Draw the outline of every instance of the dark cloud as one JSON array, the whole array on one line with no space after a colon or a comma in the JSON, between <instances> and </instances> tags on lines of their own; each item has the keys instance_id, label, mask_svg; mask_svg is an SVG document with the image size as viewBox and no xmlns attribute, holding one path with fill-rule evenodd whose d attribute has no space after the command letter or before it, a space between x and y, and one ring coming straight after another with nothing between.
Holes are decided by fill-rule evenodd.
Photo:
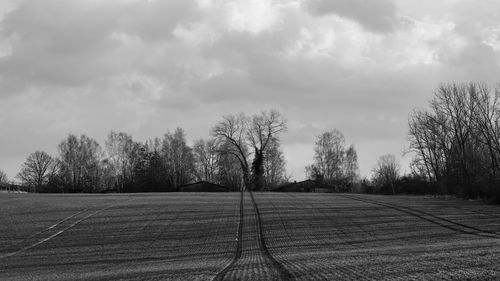
<instances>
[{"instance_id":1,"label":"dark cloud","mask_svg":"<svg viewBox=\"0 0 500 281\"><path fill-rule=\"evenodd\" d=\"M396 21L396 8L392 0L379 0L375 1L369 0L337 0L333 1L329 0L313 0L311 1L306 1L307 8L315 15L321 15L334 14L356 21L369 30L377 32L386 32L391 31L394 29Z\"/></svg>"},{"instance_id":2,"label":"dark cloud","mask_svg":"<svg viewBox=\"0 0 500 281\"><path fill-rule=\"evenodd\" d=\"M181 21L189 21L196 13L194 3L190 1L152 1L147 3L140 1L119 3L84 1L46 0L42 1L21 1L15 10L7 14L2 24L0 35L13 38L12 51L9 55L0 58L0 75L3 79L0 86L10 92L37 84L42 85L83 86L91 81L105 78L138 66L134 62L148 56L147 51L140 48L145 45L140 41L162 42L172 40L172 32ZM135 40L140 42L132 50L123 40Z\"/></svg>"},{"instance_id":3,"label":"dark cloud","mask_svg":"<svg viewBox=\"0 0 500 281\"><path fill-rule=\"evenodd\" d=\"M442 58L446 63L446 71L442 77L447 82L458 82L481 81L487 82L491 85L500 82L499 78L500 72L500 57L498 53L489 46L485 44L476 38L471 38L455 56L448 57L448 56Z\"/></svg>"}]
</instances>

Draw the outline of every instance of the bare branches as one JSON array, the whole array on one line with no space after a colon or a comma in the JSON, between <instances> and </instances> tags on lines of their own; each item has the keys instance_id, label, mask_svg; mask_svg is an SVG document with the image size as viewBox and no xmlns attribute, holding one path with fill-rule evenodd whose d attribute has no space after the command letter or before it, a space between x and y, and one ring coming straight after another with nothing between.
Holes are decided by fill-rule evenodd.
<instances>
[{"instance_id":1,"label":"bare branches","mask_svg":"<svg viewBox=\"0 0 500 281\"><path fill-rule=\"evenodd\" d=\"M252 117L250 128L247 133L251 144L254 148L261 151L265 150L270 141L278 140L279 134L287 130L287 123L285 119L275 110L271 110L267 112L265 111L260 114Z\"/></svg>"},{"instance_id":2,"label":"bare branches","mask_svg":"<svg viewBox=\"0 0 500 281\"><path fill-rule=\"evenodd\" d=\"M279 134L287 130L286 121L275 109L270 111L265 111L260 114L248 118L244 114L224 116L222 120L212 129L212 134L216 140L221 153L225 153L230 154L237 158L240 163L246 188L250 185L248 176L250 169L249 161L250 154L249 147L254 149L253 165L254 179L262 177L263 165L263 161L266 148L271 141L278 141ZM255 180L257 190L261 187L259 180Z\"/></svg>"},{"instance_id":3,"label":"bare branches","mask_svg":"<svg viewBox=\"0 0 500 281\"><path fill-rule=\"evenodd\" d=\"M22 182L32 187L39 188L48 183L51 170L55 164L55 160L49 155L45 152L41 151L36 151L28 156L27 160L23 163L20 171L17 176Z\"/></svg>"},{"instance_id":4,"label":"bare branches","mask_svg":"<svg viewBox=\"0 0 500 281\"><path fill-rule=\"evenodd\" d=\"M8 182L8 178L5 172L1 170L0 171L0 184L5 183L7 183Z\"/></svg>"},{"instance_id":5,"label":"bare branches","mask_svg":"<svg viewBox=\"0 0 500 281\"><path fill-rule=\"evenodd\" d=\"M242 168L248 170L248 163L247 159L249 154L246 141L244 137L246 133L248 124L248 119L245 115L241 114L239 115L232 115L224 116L222 120L212 129L212 134L216 141L220 153L228 153L234 155L239 161L242 166Z\"/></svg>"},{"instance_id":6,"label":"bare branches","mask_svg":"<svg viewBox=\"0 0 500 281\"><path fill-rule=\"evenodd\" d=\"M318 136L317 136L314 149L314 163L310 166L306 168L306 172L310 178L328 185L336 187L337 191L347 191L352 185L356 179L358 171L357 154L352 145L347 150L345 147L345 136L338 130L334 129L334 130L324 132Z\"/></svg>"},{"instance_id":7,"label":"bare branches","mask_svg":"<svg viewBox=\"0 0 500 281\"><path fill-rule=\"evenodd\" d=\"M212 139L207 141L200 139L194 143L193 150L195 161L195 175L199 181L216 182L216 177L219 159L217 152L217 148L214 140Z\"/></svg>"},{"instance_id":8,"label":"bare branches","mask_svg":"<svg viewBox=\"0 0 500 281\"><path fill-rule=\"evenodd\" d=\"M376 185L381 186L389 186L391 189L393 194L395 194L395 184L399 176L400 166L394 155L390 154L386 154L381 156L380 156L378 160L376 165L373 170L374 175L373 176L373 181Z\"/></svg>"},{"instance_id":9,"label":"bare branches","mask_svg":"<svg viewBox=\"0 0 500 281\"><path fill-rule=\"evenodd\" d=\"M500 137L499 122L500 118L499 103L499 87L493 93L485 83L469 83L467 84L442 84L435 93L435 97L430 103L430 111L414 111L409 117L409 133L410 147L416 154L415 164L418 170L426 172L428 179L435 181L447 187L447 192L459 192L471 196L477 196L488 192L488 186L494 186L498 181L500 157Z\"/></svg>"}]
</instances>

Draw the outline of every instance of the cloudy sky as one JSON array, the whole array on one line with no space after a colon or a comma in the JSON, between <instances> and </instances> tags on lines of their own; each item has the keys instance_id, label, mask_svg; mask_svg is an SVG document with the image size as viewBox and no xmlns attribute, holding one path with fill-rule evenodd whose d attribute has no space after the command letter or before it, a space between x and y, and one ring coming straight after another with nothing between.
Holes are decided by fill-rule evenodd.
<instances>
[{"instance_id":1,"label":"cloudy sky","mask_svg":"<svg viewBox=\"0 0 500 281\"><path fill-rule=\"evenodd\" d=\"M492 85L500 81L500 1L420 0L397 1L393 0L259 0L233 1L211 0L149 0L36 0L30 1L0 0L0 168L13 178L28 155L36 150L44 150L56 156L56 145L69 134L87 134L102 143L111 129L131 133L137 141L161 135L179 126L184 128L190 141L208 137L210 129L222 115L243 112L250 114L272 108L278 109L289 121L289 131L282 139L290 173L298 180L304 178L304 166L311 163L314 137L323 131L337 128L345 134L348 143L353 143L358 152L361 174L369 175L377 157L386 153L401 154L407 147L407 117L412 108L425 107L439 82L480 80Z\"/></svg>"}]
</instances>

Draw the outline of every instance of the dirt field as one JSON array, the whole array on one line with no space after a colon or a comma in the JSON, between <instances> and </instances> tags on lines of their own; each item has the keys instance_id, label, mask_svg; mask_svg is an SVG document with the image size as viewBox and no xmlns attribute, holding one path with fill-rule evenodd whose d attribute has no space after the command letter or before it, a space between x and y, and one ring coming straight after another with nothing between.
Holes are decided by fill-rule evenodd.
<instances>
[{"instance_id":1,"label":"dirt field","mask_svg":"<svg viewBox=\"0 0 500 281\"><path fill-rule=\"evenodd\" d=\"M290 193L167 193L169 194L86 195L0 194L0 280L500 280L500 207L453 199L449 200L410 196L382 196L338 194Z\"/></svg>"}]
</instances>

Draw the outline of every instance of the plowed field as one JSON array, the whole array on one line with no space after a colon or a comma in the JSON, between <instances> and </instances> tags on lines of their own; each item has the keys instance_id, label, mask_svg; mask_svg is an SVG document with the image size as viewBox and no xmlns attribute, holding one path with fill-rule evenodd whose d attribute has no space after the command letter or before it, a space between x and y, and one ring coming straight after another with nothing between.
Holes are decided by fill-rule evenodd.
<instances>
[{"instance_id":1,"label":"plowed field","mask_svg":"<svg viewBox=\"0 0 500 281\"><path fill-rule=\"evenodd\" d=\"M437 199L428 197L303 193L192 193L83 195L0 194L0 280L500 280L500 207L455 199Z\"/></svg>"}]
</instances>

